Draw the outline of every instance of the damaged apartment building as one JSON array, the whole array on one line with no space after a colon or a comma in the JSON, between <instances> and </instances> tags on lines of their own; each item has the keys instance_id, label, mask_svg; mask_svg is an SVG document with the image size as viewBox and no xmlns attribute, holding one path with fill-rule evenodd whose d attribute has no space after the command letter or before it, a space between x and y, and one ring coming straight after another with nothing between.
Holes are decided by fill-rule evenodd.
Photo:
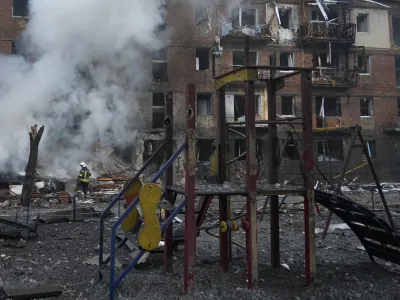
<instances>
[{"instance_id":1,"label":"damaged apartment building","mask_svg":"<svg viewBox=\"0 0 400 300\"><path fill-rule=\"evenodd\" d=\"M291 67L313 67L312 79L313 87L313 119L315 146L315 161L324 173L335 176L341 172L347 155L352 134L351 126L359 124L381 180L390 181L400 180L400 163L398 149L400 132L400 1L375 2L358 0L290 1L228 0L176 1L166 0L165 29L166 48L154 55L152 62L153 81L151 87L141 100L142 130L130 148L117 150L113 153L126 164L132 164L137 170L162 143L164 137L165 95L171 93L174 105L174 131L176 145L185 138L186 114L186 99L185 88L187 83L195 83L197 91L197 154L199 174L210 157L217 130L217 98L212 73L219 75L245 64L244 49L247 40L250 48L249 65L271 65ZM26 19L26 11L19 6L24 0L6 0L0 4L2 19L0 34L0 52L10 54L15 50L13 46ZM286 142L290 128L281 126L279 130L279 149L286 148L280 168L281 179L299 178L299 142L294 138ZM300 97L300 78L295 76L285 80L285 85L277 93L278 113L282 116L301 116ZM226 90L226 114L228 122L245 121L244 85L229 85ZM268 126L259 126L256 141L261 174L267 173L267 160ZM268 100L265 81L256 84L256 115L259 120L267 119ZM244 141L239 135L229 134L229 160L244 153ZM365 163L366 159L359 149L354 149L348 170ZM358 177L364 180L371 180L369 168L362 167L351 173L350 178ZM166 157L161 153L148 172L156 172ZM239 169L244 167L244 155L231 166ZM237 125L236 130L243 133L243 128Z\"/></svg>"}]
</instances>

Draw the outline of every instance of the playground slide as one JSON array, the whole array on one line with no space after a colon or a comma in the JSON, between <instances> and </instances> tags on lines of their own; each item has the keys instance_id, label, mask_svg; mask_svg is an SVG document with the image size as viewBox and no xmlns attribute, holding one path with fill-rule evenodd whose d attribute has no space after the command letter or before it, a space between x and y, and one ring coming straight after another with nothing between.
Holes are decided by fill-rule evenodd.
<instances>
[{"instance_id":1,"label":"playground slide","mask_svg":"<svg viewBox=\"0 0 400 300\"><path fill-rule=\"evenodd\" d=\"M388 224L385 220L366 208L358 204L343 197L334 195L316 190L315 193L315 198L316 202L329 209L347 224L350 228L357 236L363 245L371 260L374 261L374 257L389 261L393 263L400 264L400 237Z\"/></svg>"}]
</instances>

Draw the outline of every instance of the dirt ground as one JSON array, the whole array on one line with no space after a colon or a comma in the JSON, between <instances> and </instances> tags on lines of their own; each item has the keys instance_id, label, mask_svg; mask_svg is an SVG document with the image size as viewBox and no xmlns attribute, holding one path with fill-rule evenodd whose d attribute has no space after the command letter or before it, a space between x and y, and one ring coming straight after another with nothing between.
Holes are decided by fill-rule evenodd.
<instances>
[{"instance_id":1,"label":"dirt ground","mask_svg":"<svg viewBox=\"0 0 400 300\"><path fill-rule=\"evenodd\" d=\"M219 266L219 244L218 239L203 232L197 240L197 263L195 271L195 279L196 291L189 295L183 295L183 246L176 252L174 260L174 272L167 275L163 273L162 254L152 254L146 263L132 271L123 281L117 293L116 299L292 299L389 299L400 299L400 267L383 261L371 263L365 251L360 248L361 244L351 231L337 229L329 233L325 240L321 240L321 234L317 234L317 281L309 288L305 287L304 266L304 250L303 213L301 205L293 205L302 200L297 197L289 197L280 214L281 228L281 262L289 267L275 270L270 267L269 218L266 213L259 227L259 260L260 282L252 291L246 288L246 273L245 252L241 247L234 245L232 251L233 257L229 272L225 273L221 272ZM109 288L107 283L108 269L103 269L104 279L99 282L98 273L98 266L83 264L85 260L98 254L98 219L90 219L83 222L65 222L53 224L39 224L39 238L30 240L0 240L0 286L9 287L23 287L41 284L50 284L62 287L63 295L57 299L109 299ZM387 196L396 225L400 228L400 216L397 212L398 195L394 194ZM353 193L350 197L371 207L369 193ZM322 208L322 216L316 216L316 228L322 228L328 211ZM245 232L231 233L235 241L243 246L245 241ZM210 224L217 220L216 203L205 221ZM245 203L234 200L234 211L239 211ZM15 215L15 208L0 211L2 215ZM109 218L106 222L107 234L114 219ZM381 215L382 208L377 198L376 207ZM126 264L130 261L118 256L122 264ZM339 219L333 218L332 223L341 223ZM105 204L94 204L98 209ZM35 214L35 208L31 208L31 214ZM218 234L217 229L211 233ZM108 239L105 247L109 246Z\"/></svg>"}]
</instances>

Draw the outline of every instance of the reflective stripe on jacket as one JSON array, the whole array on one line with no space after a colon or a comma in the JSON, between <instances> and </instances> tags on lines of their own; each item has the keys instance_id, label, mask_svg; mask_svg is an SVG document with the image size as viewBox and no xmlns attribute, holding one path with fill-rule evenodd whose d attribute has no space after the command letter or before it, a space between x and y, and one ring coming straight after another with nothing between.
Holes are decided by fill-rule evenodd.
<instances>
[{"instance_id":1,"label":"reflective stripe on jacket","mask_svg":"<svg viewBox=\"0 0 400 300\"><path fill-rule=\"evenodd\" d=\"M89 182L89 179L91 175L90 170L85 167L86 168L82 168L79 175L79 180L82 182Z\"/></svg>"}]
</instances>

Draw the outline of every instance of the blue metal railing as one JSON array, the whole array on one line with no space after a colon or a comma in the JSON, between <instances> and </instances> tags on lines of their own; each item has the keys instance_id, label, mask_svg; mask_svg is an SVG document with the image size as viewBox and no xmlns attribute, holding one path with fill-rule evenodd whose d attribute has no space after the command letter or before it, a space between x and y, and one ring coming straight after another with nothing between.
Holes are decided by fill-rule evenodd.
<instances>
[{"instance_id":1,"label":"blue metal railing","mask_svg":"<svg viewBox=\"0 0 400 300\"><path fill-rule=\"evenodd\" d=\"M139 202L139 195L126 209L125 211L114 224L111 231L110 268L110 300L114 300L114 291L115 289L121 281L129 272L134 266L133 261L121 274L115 282L115 270L116 248L116 235L117 229L121 224L122 222ZM185 141L178 149L168 160L152 180L152 183L155 183L172 164L187 146L187 141ZM143 252L142 255L143 255L145 251Z\"/></svg>"},{"instance_id":2,"label":"blue metal railing","mask_svg":"<svg viewBox=\"0 0 400 300\"><path fill-rule=\"evenodd\" d=\"M113 207L116 205L123 196L124 193L128 190L135 180L137 180L139 177L149 165L152 161L153 159L158 153L165 145L165 140L159 147L146 162L142 167L136 174L126 185L112 201L100 216L100 222L99 235L100 233L99 242L99 267L100 265L108 263L109 258L105 260L103 260L104 250L104 221Z\"/></svg>"}]
</instances>

